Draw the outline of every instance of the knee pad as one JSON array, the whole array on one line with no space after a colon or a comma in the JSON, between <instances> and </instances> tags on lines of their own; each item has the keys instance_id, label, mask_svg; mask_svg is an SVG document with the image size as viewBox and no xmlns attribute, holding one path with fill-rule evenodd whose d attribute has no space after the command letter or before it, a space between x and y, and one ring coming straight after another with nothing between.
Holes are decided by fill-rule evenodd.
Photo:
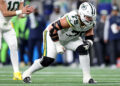
<instances>
[{"instance_id":1,"label":"knee pad","mask_svg":"<svg viewBox=\"0 0 120 86\"><path fill-rule=\"evenodd\" d=\"M81 46L79 46L76 50L76 52L80 55L87 55L88 54L88 50L86 50Z\"/></svg>"},{"instance_id":2,"label":"knee pad","mask_svg":"<svg viewBox=\"0 0 120 86\"><path fill-rule=\"evenodd\" d=\"M43 56L43 57L40 63L42 63L40 64L44 67L50 66L49 65L54 62L54 59L49 57Z\"/></svg>"}]
</instances>

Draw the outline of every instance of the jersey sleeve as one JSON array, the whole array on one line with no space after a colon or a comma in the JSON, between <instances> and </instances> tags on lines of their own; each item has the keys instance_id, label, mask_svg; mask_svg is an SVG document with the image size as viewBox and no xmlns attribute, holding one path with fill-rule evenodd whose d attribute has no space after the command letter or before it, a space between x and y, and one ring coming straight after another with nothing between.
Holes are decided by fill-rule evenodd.
<instances>
[{"instance_id":1,"label":"jersey sleeve","mask_svg":"<svg viewBox=\"0 0 120 86\"><path fill-rule=\"evenodd\" d=\"M79 25L79 19L77 15L77 11L72 11L68 13L67 12L66 16L65 16L68 23L71 27L75 27Z\"/></svg>"}]
</instances>

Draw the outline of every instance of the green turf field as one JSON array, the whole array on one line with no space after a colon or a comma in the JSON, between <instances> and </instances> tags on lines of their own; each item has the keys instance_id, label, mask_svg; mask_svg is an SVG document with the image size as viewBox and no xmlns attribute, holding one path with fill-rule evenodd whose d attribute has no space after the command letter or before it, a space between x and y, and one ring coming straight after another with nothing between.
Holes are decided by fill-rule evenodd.
<instances>
[{"instance_id":1,"label":"green turf field","mask_svg":"<svg viewBox=\"0 0 120 86\"><path fill-rule=\"evenodd\" d=\"M98 83L93 85L93 84L90 85L86 84L86 85L82 83L82 73L80 68L61 67L57 66L58 67L51 67L44 69L41 71L39 71L32 75L32 83L30 84L26 84L21 81L13 81L12 78L12 70L11 66L4 66L6 67L1 67L0 70L0 86L120 86L120 69L114 69L114 70L107 68L102 69L98 68L95 68L95 67L91 69L91 72L94 78ZM27 67L23 68L20 69L23 71L27 68Z\"/></svg>"}]
</instances>

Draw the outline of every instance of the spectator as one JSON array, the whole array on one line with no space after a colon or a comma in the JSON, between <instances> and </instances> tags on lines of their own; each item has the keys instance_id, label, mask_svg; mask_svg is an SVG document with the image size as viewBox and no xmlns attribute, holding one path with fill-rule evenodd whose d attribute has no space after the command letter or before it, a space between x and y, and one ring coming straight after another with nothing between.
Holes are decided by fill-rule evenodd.
<instances>
[{"instance_id":1,"label":"spectator","mask_svg":"<svg viewBox=\"0 0 120 86\"><path fill-rule=\"evenodd\" d=\"M116 57L120 57L120 53L119 55L120 49L120 45L119 47L120 41L120 22L119 9L117 5L113 5L112 8L111 16L110 17L106 23L107 23L106 26L104 33L105 31L104 35L105 33L104 37L105 36L104 38L105 42L108 42L108 48L107 48L109 52L110 61L111 67L112 68L116 68Z\"/></svg>"},{"instance_id":2,"label":"spectator","mask_svg":"<svg viewBox=\"0 0 120 86\"><path fill-rule=\"evenodd\" d=\"M43 0L43 12L45 16L45 19L48 20L49 20L49 17L50 15L53 11L53 1L55 0Z\"/></svg>"},{"instance_id":3,"label":"spectator","mask_svg":"<svg viewBox=\"0 0 120 86\"><path fill-rule=\"evenodd\" d=\"M30 60L29 64L32 64L33 62L33 51L36 44L39 53L39 57L41 57L41 47L43 39L42 33L46 26L46 22L43 15L40 15L38 11L38 9L36 6L35 12L29 15L27 20L26 29L29 28L30 30L30 34L28 39L28 43L29 55L29 60Z\"/></svg>"},{"instance_id":4,"label":"spectator","mask_svg":"<svg viewBox=\"0 0 120 86\"><path fill-rule=\"evenodd\" d=\"M21 60L20 65L22 67L26 66L25 65L24 58L25 53L26 54L28 55L28 38L29 34L29 30L30 29L26 30L25 29L27 18L25 17L23 18L19 18L18 23L19 21L19 42L18 40L19 44L20 58L20 62Z\"/></svg>"},{"instance_id":5,"label":"spectator","mask_svg":"<svg viewBox=\"0 0 120 86\"><path fill-rule=\"evenodd\" d=\"M2 48L0 52L0 58L1 62L3 65L7 65L10 64L10 59L8 58L10 58L8 54L8 46L4 39L2 39Z\"/></svg>"},{"instance_id":6,"label":"spectator","mask_svg":"<svg viewBox=\"0 0 120 86\"><path fill-rule=\"evenodd\" d=\"M94 47L96 52L97 53L95 53L98 59L97 58L98 61L98 65L99 63L100 67L104 67L105 65L105 51L106 53L105 49L106 51L105 46L106 48L104 41L104 29L107 16L108 13L107 10L101 10L100 14L101 14L99 22L98 20L97 23L95 30L94 28L95 32L95 44L94 42L95 47Z\"/></svg>"},{"instance_id":7,"label":"spectator","mask_svg":"<svg viewBox=\"0 0 120 86\"><path fill-rule=\"evenodd\" d=\"M59 2L55 2L54 4L54 8L52 14L50 16L50 22L52 22L59 18L63 15L61 11L60 4Z\"/></svg>"}]
</instances>

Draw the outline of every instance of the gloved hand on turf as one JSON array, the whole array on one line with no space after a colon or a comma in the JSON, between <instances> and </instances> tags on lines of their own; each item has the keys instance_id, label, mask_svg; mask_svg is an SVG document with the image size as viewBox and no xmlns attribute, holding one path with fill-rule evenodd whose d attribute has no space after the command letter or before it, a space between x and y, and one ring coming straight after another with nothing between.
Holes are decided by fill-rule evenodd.
<instances>
[{"instance_id":1,"label":"gloved hand on turf","mask_svg":"<svg viewBox=\"0 0 120 86\"><path fill-rule=\"evenodd\" d=\"M61 45L59 41L55 42L54 42L56 47L57 53L63 54L65 50L65 48Z\"/></svg>"}]
</instances>

